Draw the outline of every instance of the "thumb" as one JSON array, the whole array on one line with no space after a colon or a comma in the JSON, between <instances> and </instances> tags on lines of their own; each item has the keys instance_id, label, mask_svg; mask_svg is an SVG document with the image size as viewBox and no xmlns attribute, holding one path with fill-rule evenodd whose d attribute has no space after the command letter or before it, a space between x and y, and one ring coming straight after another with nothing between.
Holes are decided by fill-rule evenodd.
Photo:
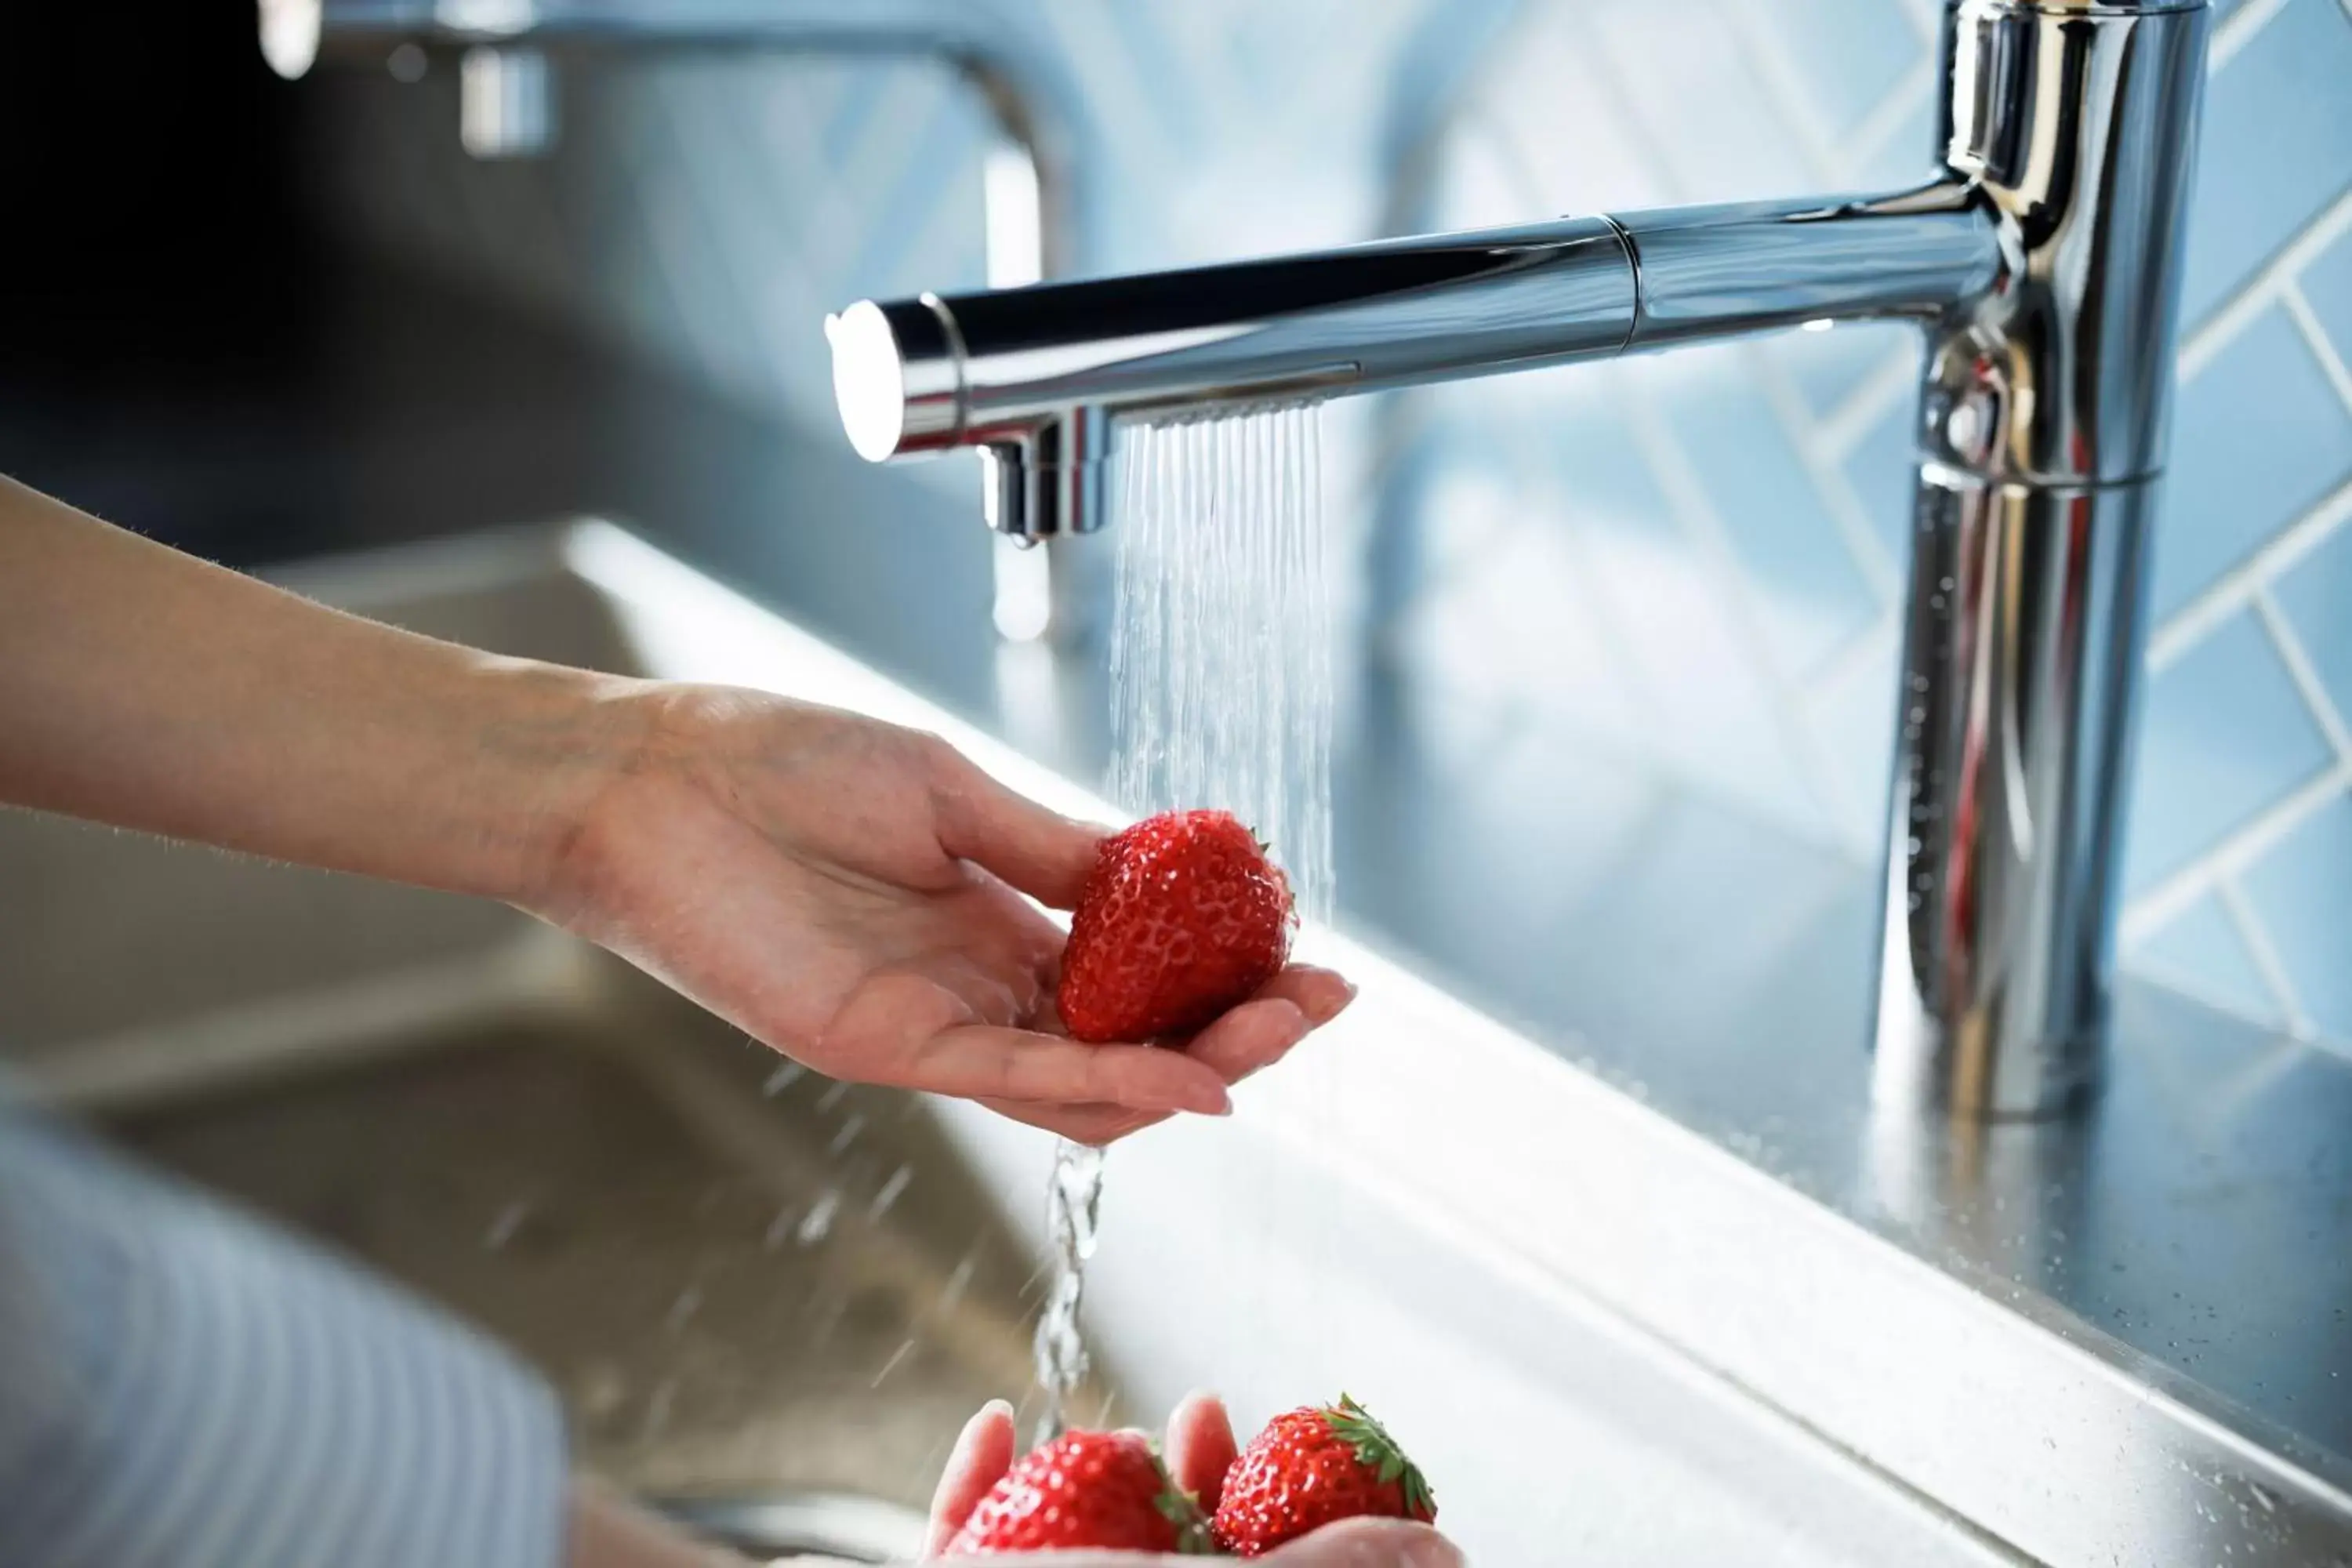
<instances>
[{"instance_id":1,"label":"thumb","mask_svg":"<svg viewBox=\"0 0 2352 1568\"><path fill-rule=\"evenodd\" d=\"M1466 1561L1457 1548L1430 1526L1402 1520L1355 1519L1335 1523L1279 1549L1264 1559L1269 1568L1466 1568Z\"/></svg>"},{"instance_id":2,"label":"thumb","mask_svg":"<svg viewBox=\"0 0 2352 1568\"><path fill-rule=\"evenodd\" d=\"M932 788L939 841L948 855L973 862L1051 909L1075 908L1108 829L1076 822L1010 789L951 748L942 748L943 761Z\"/></svg>"}]
</instances>

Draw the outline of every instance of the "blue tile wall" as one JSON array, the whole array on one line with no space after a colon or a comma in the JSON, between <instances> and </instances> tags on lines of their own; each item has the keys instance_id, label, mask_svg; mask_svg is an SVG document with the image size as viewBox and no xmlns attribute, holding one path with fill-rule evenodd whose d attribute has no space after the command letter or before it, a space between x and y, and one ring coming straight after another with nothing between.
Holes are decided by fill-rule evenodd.
<instances>
[{"instance_id":1,"label":"blue tile wall","mask_svg":"<svg viewBox=\"0 0 2352 1568\"><path fill-rule=\"evenodd\" d=\"M1841 855L1874 857L1891 727L1916 342L1902 329L1843 329L1684 358L1440 389L1394 416L1355 405L1332 422L1333 479L1360 528L1382 494L1422 541L1415 574L1377 596L1379 642L1459 690L1458 717L1549 756L1605 746ZM971 0L1063 61L1078 88L1097 200L1084 228L1099 268L1164 265L1369 237L1391 220L1444 226L1661 203L1895 185L1929 168L1936 0ZM2352 0L2221 1L2191 228L2176 454L2158 531L2149 697L2128 869L2126 960L2247 1015L2352 1042ZM818 427L832 424L819 317L856 295L979 281L982 108L948 72L917 64L703 60L566 80L563 153L526 169L470 166L455 148L448 81L353 91L339 136L338 196L370 238L490 278ZM1396 184L1402 165L1434 172L1409 191ZM1488 657L1499 626L1521 656Z\"/></svg>"},{"instance_id":2,"label":"blue tile wall","mask_svg":"<svg viewBox=\"0 0 2352 1568\"><path fill-rule=\"evenodd\" d=\"M2170 479L2158 525L2151 676L2126 870L2126 960L2251 1017L2352 1040L2326 983L2305 972L2352 973L2352 917L2284 879L2274 858L2325 826L2352 780L2344 714L2352 676L2352 10L2341 0L2287 0L2220 14L2189 247L2183 364ZM1744 605L1759 697L1783 717L1758 752L1786 770L1785 736L1828 763L1826 779L1798 770L1798 787L1740 793L1737 779L1710 779L1790 828L1864 858L1875 853L1893 707L1895 605L1905 549L1916 351L1906 333L1796 334L1727 359L1708 379L1658 384L1655 407L1672 438L1641 454L1706 490L1733 542L1731 579L1717 593ZM1935 110L1927 79L1937 5L1900 0L1751 0L1706 7L1579 0L1529 8L1518 47L1610 59L1632 84L1624 139L1585 138L1596 160L1633 164L1661 199L1697 199L1792 186L1827 190L1900 182L1925 168ZM1452 135L1455 167L1515 179L1507 195L1481 190L1480 207L1549 211L1610 178L1558 144L1539 107L1472 94ZM1506 505L1524 528L1578 531L1576 475ZM1543 102L1546 79L1502 61L1488 91ZM1432 428L1444 429L1460 397L1447 388L1425 395ZM1660 40L1705 21L1716 42L1678 53ZM1540 415L1516 423L1519 442L1545 442ZM1710 570L1703 538L1685 546L1695 571ZM1647 669L1631 648L1601 668ZM1661 740L1667 764L1693 752Z\"/></svg>"},{"instance_id":3,"label":"blue tile wall","mask_svg":"<svg viewBox=\"0 0 2352 1568\"><path fill-rule=\"evenodd\" d=\"M2141 967L2149 973L2220 1007L2273 1025L2287 1023L2269 984L2218 896L2207 893L2142 943L2137 954Z\"/></svg>"},{"instance_id":4,"label":"blue tile wall","mask_svg":"<svg viewBox=\"0 0 2352 1568\"><path fill-rule=\"evenodd\" d=\"M2346 964L2344 933L2352 928L2352 798L2338 796L2299 826L2254 866L2246 881L2294 992L2315 1026L2337 1039L2352 1039L2352 965Z\"/></svg>"},{"instance_id":5,"label":"blue tile wall","mask_svg":"<svg viewBox=\"0 0 2352 1568\"><path fill-rule=\"evenodd\" d=\"M2352 26L2339 0L2288 0L2285 5L2211 74L2182 304L2190 322L2201 318L2301 229L2323 205L2344 195L2352 159Z\"/></svg>"},{"instance_id":6,"label":"blue tile wall","mask_svg":"<svg viewBox=\"0 0 2352 1568\"><path fill-rule=\"evenodd\" d=\"M2352 714L2352 529L2344 529L2326 540L2306 559L2289 568L2279 583L2275 597L2304 648L2325 694L2339 715Z\"/></svg>"},{"instance_id":7,"label":"blue tile wall","mask_svg":"<svg viewBox=\"0 0 2352 1568\"><path fill-rule=\"evenodd\" d=\"M2352 226L2305 269L2300 279L2301 290L2312 308L2326 336L2341 356L2352 342Z\"/></svg>"},{"instance_id":8,"label":"blue tile wall","mask_svg":"<svg viewBox=\"0 0 2352 1568\"><path fill-rule=\"evenodd\" d=\"M2138 893L2213 847L2230 829L2322 773L2333 760L2329 747L2269 637L2252 616L2241 614L2154 676L2147 687L2139 748L2141 779L2126 873L2126 890Z\"/></svg>"},{"instance_id":9,"label":"blue tile wall","mask_svg":"<svg viewBox=\"0 0 2352 1568\"><path fill-rule=\"evenodd\" d=\"M2239 563L2352 474L2352 415L2315 358L2310 344L2284 310L2273 305L2182 385L2175 410L2177 447L2162 503L2162 520L2152 594L2153 612L2160 619L2176 612L2222 571Z\"/></svg>"}]
</instances>

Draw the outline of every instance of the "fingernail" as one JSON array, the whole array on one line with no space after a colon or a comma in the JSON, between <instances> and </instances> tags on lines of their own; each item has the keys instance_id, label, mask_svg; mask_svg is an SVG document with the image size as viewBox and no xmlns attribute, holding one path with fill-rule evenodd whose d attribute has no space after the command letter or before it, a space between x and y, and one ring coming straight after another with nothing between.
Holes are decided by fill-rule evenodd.
<instances>
[{"instance_id":1,"label":"fingernail","mask_svg":"<svg viewBox=\"0 0 2352 1568\"><path fill-rule=\"evenodd\" d=\"M950 1468L969 1458L979 1441L983 1430L992 1418L1013 1419L1013 1407L1003 1399L991 1399L968 1420L958 1438Z\"/></svg>"},{"instance_id":2,"label":"fingernail","mask_svg":"<svg viewBox=\"0 0 2352 1568\"><path fill-rule=\"evenodd\" d=\"M1202 1086L1190 1097L1192 1110L1202 1114L1219 1117L1231 1116L1234 1107L1230 1094L1223 1086Z\"/></svg>"}]
</instances>

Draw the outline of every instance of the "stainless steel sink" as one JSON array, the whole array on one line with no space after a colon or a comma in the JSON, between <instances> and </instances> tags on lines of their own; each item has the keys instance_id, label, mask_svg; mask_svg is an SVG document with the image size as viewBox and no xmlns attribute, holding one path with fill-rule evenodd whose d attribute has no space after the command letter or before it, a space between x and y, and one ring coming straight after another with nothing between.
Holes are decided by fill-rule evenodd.
<instances>
[{"instance_id":1,"label":"stainless steel sink","mask_svg":"<svg viewBox=\"0 0 2352 1568\"><path fill-rule=\"evenodd\" d=\"M16 813L0 817L0 1062L142 1155L282 1218L474 1319L541 1366L564 1394L583 1463L742 1540L761 1531L870 1561L901 1550L948 1444L980 1401L1025 1394L1047 1139L978 1110L805 1076L624 965L506 908L259 863ZM1305 942L1365 984L1358 1007L1284 1069L1246 1085L1236 1118L1174 1122L1117 1150L1089 1295L1090 1335L1110 1371L1082 1396L1081 1413L1141 1423L1191 1385L1221 1387L1244 1422L1348 1386L1401 1429L1438 1483L1447 1524L1485 1568L1572 1563L1924 1564L2049 1561L2189 1561L2168 1545L2221 1540L2203 1489L2253 1487L2239 1561L2288 1561L2336 1529L2332 1490L2121 1375L2113 1360L1961 1285L1646 1104L1328 931ZM941 730L1020 787L1081 813L1102 805L862 665L607 524L474 537L296 572L293 585L357 611L491 648L614 669L760 685ZM2065 1443L2010 1441L2008 1424L2064 1419Z\"/></svg>"}]
</instances>

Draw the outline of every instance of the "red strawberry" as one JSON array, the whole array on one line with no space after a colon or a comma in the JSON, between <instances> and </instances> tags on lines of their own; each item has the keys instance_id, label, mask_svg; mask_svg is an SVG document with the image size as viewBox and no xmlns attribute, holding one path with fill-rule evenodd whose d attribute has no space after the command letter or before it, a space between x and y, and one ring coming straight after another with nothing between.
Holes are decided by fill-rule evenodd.
<instances>
[{"instance_id":1,"label":"red strawberry","mask_svg":"<svg viewBox=\"0 0 2352 1568\"><path fill-rule=\"evenodd\" d=\"M1287 957L1294 911L1289 884L1249 831L1228 812L1176 811L1144 820L1106 839L1076 911L1057 995L1060 1014L1072 1037L1087 1041L1146 1040L1195 1031L1255 992L1280 971Z\"/></svg>"},{"instance_id":2,"label":"red strawberry","mask_svg":"<svg viewBox=\"0 0 2352 1568\"><path fill-rule=\"evenodd\" d=\"M1099 1433L1072 1430L1019 1459L983 1499L946 1551L948 1558L1085 1549L1202 1555L1213 1555L1205 1521L1192 1498L1174 1485L1148 1439L1136 1433Z\"/></svg>"},{"instance_id":3,"label":"red strawberry","mask_svg":"<svg viewBox=\"0 0 2352 1568\"><path fill-rule=\"evenodd\" d=\"M1228 1472L1212 1527L1216 1543L1235 1556L1254 1558L1335 1521L1360 1516L1410 1518L1431 1523L1437 1517L1433 1495L1425 1479L1380 1424L1344 1394L1336 1407L1305 1407L1276 1418L1245 1447Z\"/></svg>"}]
</instances>

